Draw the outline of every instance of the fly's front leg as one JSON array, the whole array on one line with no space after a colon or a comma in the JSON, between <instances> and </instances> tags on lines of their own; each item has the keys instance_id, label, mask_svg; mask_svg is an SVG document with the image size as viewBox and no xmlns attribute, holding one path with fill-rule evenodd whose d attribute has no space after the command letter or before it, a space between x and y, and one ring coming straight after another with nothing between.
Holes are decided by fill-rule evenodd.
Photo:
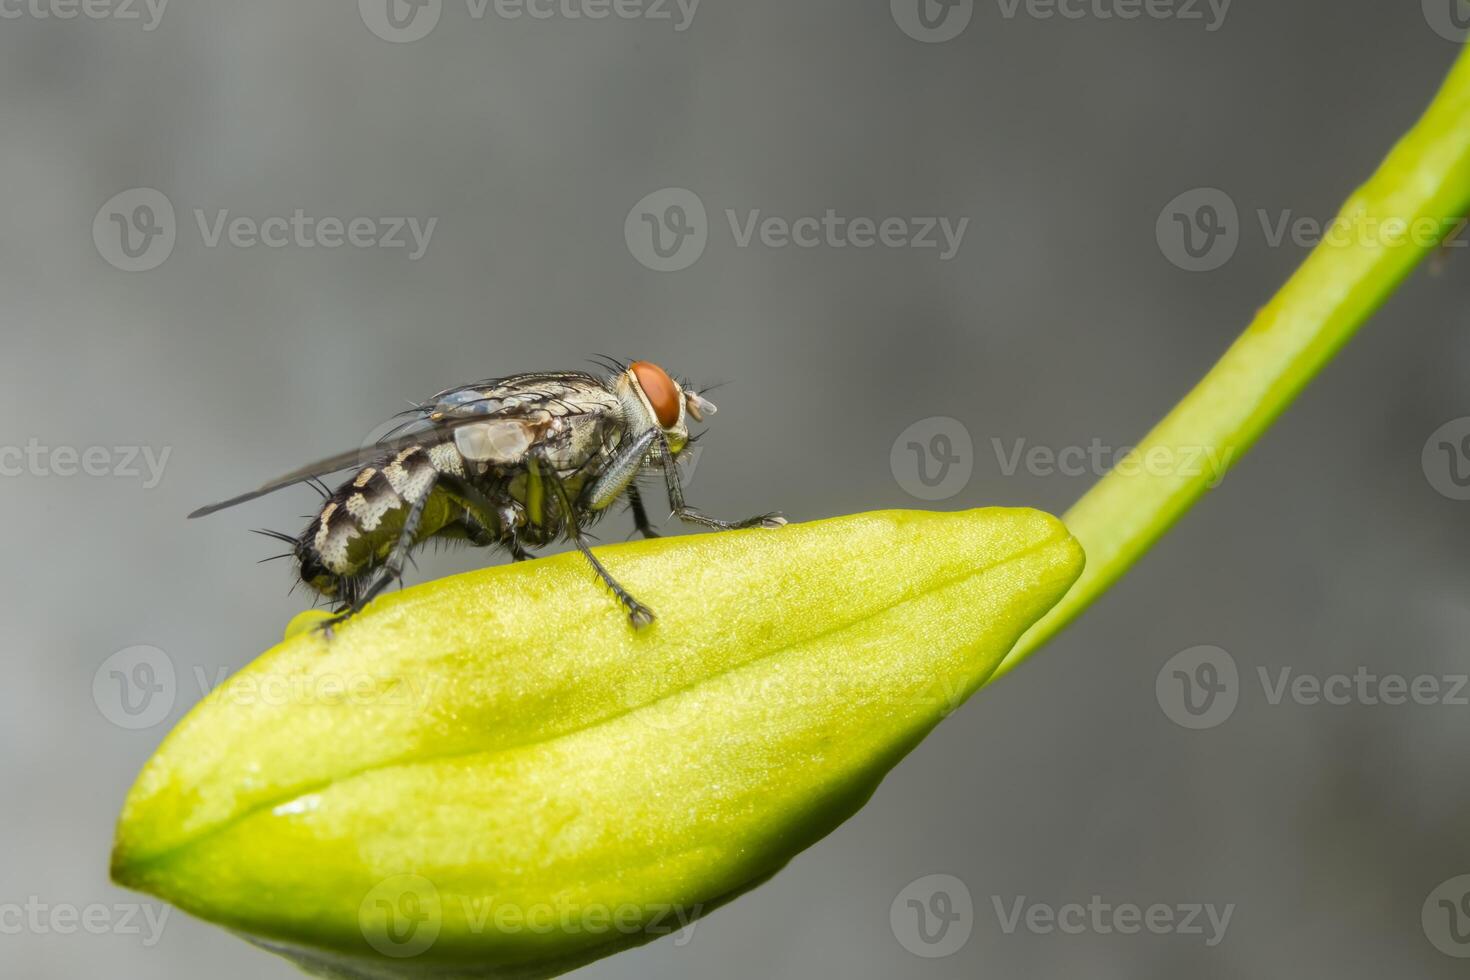
<instances>
[{"instance_id":1,"label":"fly's front leg","mask_svg":"<svg viewBox=\"0 0 1470 980\"><path fill-rule=\"evenodd\" d=\"M735 522L724 521L710 517L688 506L685 501L677 465L664 440L660 440L669 505L674 515L684 522L716 530L732 530L752 528L777 528L788 524L787 519L778 511Z\"/></svg>"},{"instance_id":2,"label":"fly's front leg","mask_svg":"<svg viewBox=\"0 0 1470 980\"><path fill-rule=\"evenodd\" d=\"M587 487L583 494L586 506L593 511L604 510L625 492L630 501L637 530L646 538L655 538L660 536L649 520L635 481L650 451L656 446L657 432L651 429L620 448L604 468L598 479Z\"/></svg>"},{"instance_id":3,"label":"fly's front leg","mask_svg":"<svg viewBox=\"0 0 1470 980\"><path fill-rule=\"evenodd\" d=\"M370 583L351 598L348 608L333 618L323 621L319 627L330 633L331 629L362 609L394 581L401 580L404 568L415 542L425 508L434 490L436 475L431 473L420 494L410 505L397 539L384 564Z\"/></svg>"},{"instance_id":4,"label":"fly's front leg","mask_svg":"<svg viewBox=\"0 0 1470 980\"><path fill-rule=\"evenodd\" d=\"M571 498L558 474L548 465L533 456L529 460L529 464L544 483L549 485L551 493L562 513L568 536L625 609L634 628L642 628L651 624L655 618L654 613L628 593L611 575L592 552L581 530L576 509Z\"/></svg>"}]
</instances>

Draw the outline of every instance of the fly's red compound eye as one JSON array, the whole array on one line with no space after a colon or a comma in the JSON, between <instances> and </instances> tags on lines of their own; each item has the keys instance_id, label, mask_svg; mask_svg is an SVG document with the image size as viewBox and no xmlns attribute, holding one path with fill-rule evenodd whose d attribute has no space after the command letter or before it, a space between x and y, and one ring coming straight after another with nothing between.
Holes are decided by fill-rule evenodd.
<instances>
[{"instance_id":1,"label":"fly's red compound eye","mask_svg":"<svg viewBox=\"0 0 1470 980\"><path fill-rule=\"evenodd\" d=\"M653 409L660 426L666 429L671 428L679 421L682 394L679 388L664 370L651 362L637 361L632 364L630 368L649 403Z\"/></svg>"}]
</instances>

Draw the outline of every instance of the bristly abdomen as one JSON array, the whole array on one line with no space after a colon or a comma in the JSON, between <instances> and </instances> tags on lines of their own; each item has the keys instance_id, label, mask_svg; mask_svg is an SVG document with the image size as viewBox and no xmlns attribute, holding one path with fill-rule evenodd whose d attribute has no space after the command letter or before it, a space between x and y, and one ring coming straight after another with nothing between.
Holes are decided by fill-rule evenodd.
<instances>
[{"instance_id":1,"label":"bristly abdomen","mask_svg":"<svg viewBox=\"0 0 1470 980\"><path fill-rule=\"evenodd\" d=\"M323 499L321 509L295 542L302 582L326 598L351 603L357 586L380 564L397 541L408 509L428 491L431 497L416 537L416 543L436 534L456 517L454 504L443 490L433 487L436 473L463 474L462 460L450 444L431 447L411 446L362 468Z\"/></svg>"}]
</instances>

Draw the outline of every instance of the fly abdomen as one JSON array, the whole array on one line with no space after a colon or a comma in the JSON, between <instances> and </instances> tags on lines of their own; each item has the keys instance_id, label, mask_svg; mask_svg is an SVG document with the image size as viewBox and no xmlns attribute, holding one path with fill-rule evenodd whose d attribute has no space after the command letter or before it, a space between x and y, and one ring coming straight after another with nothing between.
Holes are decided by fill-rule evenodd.
<instances>
[{"instance_id":1,"label":"fly abdomen","mask_svg":"<svg viewBox=\"0 0 1470 980\"><path fill-rule=\"evenodd\" d=\"M385 562L397 542L410 508L428 493L414 543L421 542L461 518L462 509L442 490L435 487L436 474L463 475L462 459L452 445L443 444L427 448L414 445L362 469L323 501L321 510L298 539L297 550L302 580L315 591L327 597L350 602L356 585Z\"/></svg>"}]
</instances>

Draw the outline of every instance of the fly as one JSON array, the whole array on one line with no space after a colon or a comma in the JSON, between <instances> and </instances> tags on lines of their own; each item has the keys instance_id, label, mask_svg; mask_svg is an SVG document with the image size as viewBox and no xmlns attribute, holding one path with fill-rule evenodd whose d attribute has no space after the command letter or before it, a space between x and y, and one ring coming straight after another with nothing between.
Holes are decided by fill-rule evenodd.
<instances>
[{"instance_id":1,"label":"fly","mask_svg":"<svg viewBox=\"0 0 1470 980\"><path fill-rule=\"evenodd\" d=\"M585 533L617 499L627 497L638 532L655 538L636 480L647 472L662 472L672 514L685 522L716 530L781 527L787 521L777 512L731 523L712 518L686 505L677 462L692 441L688 425L714 414L717 406L649 361L612 362L605 377L583 372L517 374L444 391L406 413L408 420L369 448L343 453L294 471L251 491L189 514L195 519L323 475L355 468L355 472L333 492L323 488L322 507L299 537L265 531L290 544L302 582L334 605L333 626L358 611L401 576L412 550L434 537L503 548L518 562L533 557L530 551L565 537L575 545L625 610L634 629L652 624L654 613L619 584L590 550Z\"/></svg>"}]
</instances>

